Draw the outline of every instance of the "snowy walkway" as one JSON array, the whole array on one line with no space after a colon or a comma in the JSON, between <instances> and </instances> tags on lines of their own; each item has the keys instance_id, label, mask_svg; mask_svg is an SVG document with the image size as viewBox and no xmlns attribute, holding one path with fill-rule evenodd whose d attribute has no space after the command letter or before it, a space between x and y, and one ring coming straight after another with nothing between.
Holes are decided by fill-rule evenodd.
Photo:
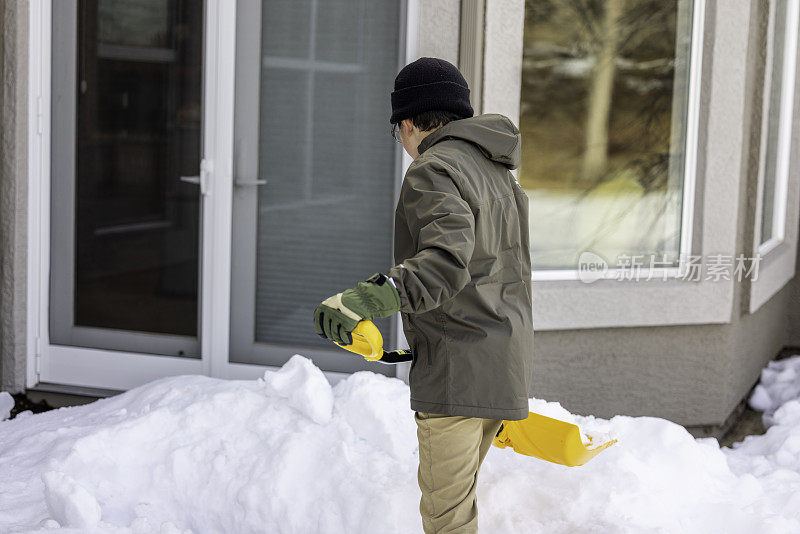
<instances>
[{"instance_id":1,"label":"snowy walkway","mask_svg":"<svg viewBox=\"0 0 800 534\"><path fill-rule=\"evenodd\" d=\"M409 406L408 389L401 381L366 372L356 373L332 389L309 360L296 356L281 370L257 381L225 381L195 376L165 379L89 405L24 416L0 424L0 533L30 532L175 533L421 533L418 506L416 428ZM749 437L733 449L720 448L714 438L695 440L683 427L658 418L617 416L609 420L575 417L554 403L531 399L531 409L580 424L587 433L609 433L620 442L581 468L566 468L492 447L481 471L478 495L482 533L751 533L800 534L800 357L769 364L751 403L770 413L766 435Z\"/></svg>"}]
</instances>

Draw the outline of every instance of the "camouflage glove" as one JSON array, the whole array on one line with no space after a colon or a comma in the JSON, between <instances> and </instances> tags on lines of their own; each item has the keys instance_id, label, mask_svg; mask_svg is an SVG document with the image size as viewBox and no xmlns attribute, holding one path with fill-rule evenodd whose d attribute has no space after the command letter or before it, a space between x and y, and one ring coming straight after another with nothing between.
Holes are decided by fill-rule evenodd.
<instances>
[{"instance_id":1,"label":"camouflage glove","mask_svg":"<svg viewBox=\"0 0 800 534\"><path fill-rule=\"evenodd\" d=\"M316 309L314 315L314 322L316 331L319 336L344 345L352 344L352 338L350 334L361 320L371 320L376 317L386 317L398 311L400 307L400 300L398 292L394 286L384 274L377 273L365 281L358 283L356 287L330 297L321 303Z\"/></svg>"}]
</instances>

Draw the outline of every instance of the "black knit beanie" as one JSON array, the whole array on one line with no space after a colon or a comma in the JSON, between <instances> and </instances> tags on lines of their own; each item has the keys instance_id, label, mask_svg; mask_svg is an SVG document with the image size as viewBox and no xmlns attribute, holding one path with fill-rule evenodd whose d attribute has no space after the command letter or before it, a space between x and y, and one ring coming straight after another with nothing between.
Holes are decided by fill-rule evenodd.
<instances>
[{"instance_id":1,"label":"black knit beanie","mask_svg":"<svg viewBox=\"0 0 800 534\"><path fill-rule=\"evenodd\" d=\"M392 112L390 122L394 124L423 112L437 110L453 112L463 118L472 117L474 113L469 100L469 86L456 66L443 59L427 57L423 57L402 68L395 79L394 90L391 94Z\"/></svg>"}]
</instances>

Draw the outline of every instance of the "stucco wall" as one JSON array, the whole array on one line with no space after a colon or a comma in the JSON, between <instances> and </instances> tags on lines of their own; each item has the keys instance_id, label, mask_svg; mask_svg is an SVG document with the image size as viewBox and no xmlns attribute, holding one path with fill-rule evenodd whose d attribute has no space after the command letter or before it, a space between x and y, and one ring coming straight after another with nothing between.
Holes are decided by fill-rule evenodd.
<instances>
[{"instance_id":1,"label":"stucco wall","mask_svg":"<svg viewBox=\"0 0 800 534\"><path fill-rule=\"evenodd\" d=\"M460 0L419 0L419 47L418 51L420 57L436 57L444 59L454 64L458 64L459 50Z\"/></svg>"},{"instance_id":2,"label":"stucco wall","mask_svg":"<svg viewBox=\"0 0 800 534\"><path fill-rule=\"evenodd\" d=\"M0 255L0 389L15 392L25 388L25 337L26 327L25 314L26 277L27 135L27 0L5 0L0 5L2 20L2 30L0 36L2 43L2 88L0 98Z\"/></svg>"},{"instance_id":3,"label":"stucco wall","mask_svg":"<svg viewBox=\"0 0 800 534\"><path fill-rule=\"evenodd\" d=\"M500 113L510 118L515 124L519 124L519 115L524 23L524 0L487 0L485 10L484 61L483 65L484 73L482 88L482 109L484 113Z\"/></svg>"},{"instance_id":4,"label":"stucco wall","mask_svg":"<svg viewBox=\"0 0 800 534\"><path fill-rule=\"evenodd\" d=\"M800 275L796 275L788 285L787 294L788 303L786 311L785 340L785 345L789 347L797 348L800 355ZM800 265L800 248L799 246L796 265Z\"/></svg>"},{"instance_id":5,"label":"stucco wall","mask_svg":"<svg viewBox=\"0 0 800 534\"><path fill-rule=\"evenodd\" d=\"M785 346L798 349L797 353L800 354L800 273L799 271L781 292L786 293L783 297L785 304L784 311L785 333ZM800 76L797 77L796 84L795 109L793 125L792 155L793 167L790 171L796 175L800 173ZM797 248L795 267L800 270L800 247Z\"/></svg>"},{"instance_id":6,"label":"stucco wall","mask_svg":"<svg viewBox=\"0 0 800 534\"><path fill-rule=\"evenodd\" d=\"M734 312L730 333L733 339L725 373L726 392L724 410L732 410L757 380L764 365L777 354L786 342L787 310L791 305L791 285L787 284L754 312L750 314L751 279L747 278L736 288ZM761 159L762 128L765 75L769 75L765 62L768 41L771 37L768 33L768 10L765 2L754 2L751 6L751 27L748 57L747 99L743 129L749 137L747 141L748 150L741 156L747 173L740 183L741 200L738 220L739 224L737 253L752 257L757 214L759 170L762 165ZM798 105L799 92L795 89L793 139L800 139L800 117ZM790 175L797 176L800 171L798 157L792 157ZM796 234L789 231L787 238L794 239ZM790 195L790 201L797 202L796 196ZM796 183L796 177L791 182Z\"/></svg>"}]
</instances>

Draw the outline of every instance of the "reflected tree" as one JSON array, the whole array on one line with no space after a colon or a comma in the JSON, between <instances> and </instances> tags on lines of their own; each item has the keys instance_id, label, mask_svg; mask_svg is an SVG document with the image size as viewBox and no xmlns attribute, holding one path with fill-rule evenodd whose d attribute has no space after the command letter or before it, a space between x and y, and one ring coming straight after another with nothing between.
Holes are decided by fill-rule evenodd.
<instances>
[{"instance_id":1,"label":"reflected tree","mask_svg":"<svg viewBox=\"0 0 800 534\"><path fill-rule=\"evenodd\" d=\"M534 266L549 268L571 268L582 249L602 252L609 260L616 254L675 253L679 248L684 105L686 101L686 64L675 62L688 57L691 0L526 0L526 11L520 112L523 152L518 181L531 193L531 229ZM675 40L680 29L681 41Z\"/></svg>"}]
</instances>

